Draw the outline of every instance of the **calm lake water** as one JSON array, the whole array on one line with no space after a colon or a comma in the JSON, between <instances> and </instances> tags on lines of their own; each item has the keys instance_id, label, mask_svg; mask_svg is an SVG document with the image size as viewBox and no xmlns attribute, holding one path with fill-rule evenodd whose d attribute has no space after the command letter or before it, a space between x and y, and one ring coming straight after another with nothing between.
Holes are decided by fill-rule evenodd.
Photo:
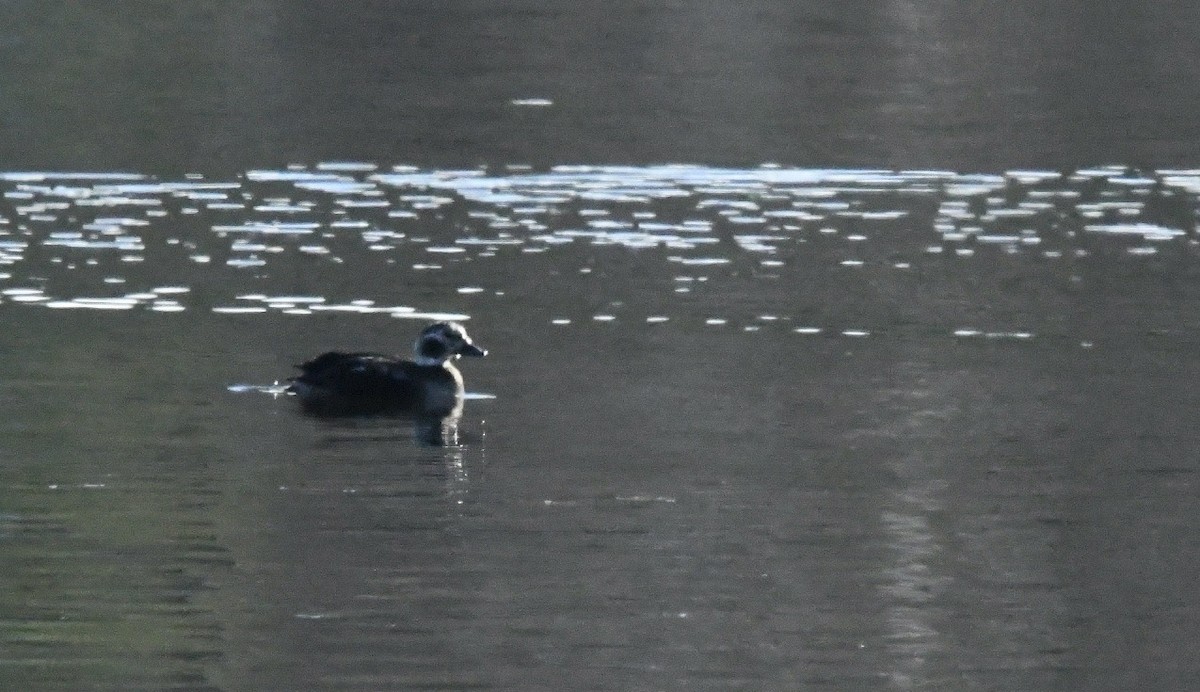
<instances>
[{"instance_id":1,"label":"calm lake water","mask_svg":"<svg viewBox=\"0 0 1200 692\"><path fill-rule=\"evenodd\" d=\"M231 688L815 688L944 686L989 689L1184 685L1196 671L1197 450L1197 245L1193 232L1200 171L1094 170L967 175L946 172L672 167L441 171L333 164L220 179L25 173L2 174L3 408L3 558L8 568L3 676L8 687L169 686ZM463 364L471 393L456 446L428 447L403 419L324 421L301 416L294 401L262 392L304 357L333 346L404 352L424 321L462 318L492 357Z\"/></svg>"},{"instance_id":2,"label":"calm lake water","mask_svg":"<svg viewBox=\"0 0 1200 692\"><path fill-rule=\"evenodd\" d=\"M108 4L20 0L0 5L0 507L0 688L18 690L598 689L897 690L1190 690L1200 676L1200 435L1194 421L1200 398L1200 118L1200 6L1182 2L1027 3L981 10L950 3L610 2L592 9L540 2L214 2ZM411 420L310 418L278 387L304 359L333 348L406 353L420 327L437 318L462 320L490 357L462 363L470 397L454 434L435 447Z\"/></svg>"}]
</instances>

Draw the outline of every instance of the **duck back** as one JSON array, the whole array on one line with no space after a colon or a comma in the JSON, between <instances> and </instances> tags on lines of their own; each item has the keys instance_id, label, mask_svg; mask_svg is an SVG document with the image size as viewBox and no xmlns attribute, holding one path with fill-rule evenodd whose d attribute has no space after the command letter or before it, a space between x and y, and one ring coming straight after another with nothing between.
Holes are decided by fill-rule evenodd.
<instances>
[{"instance_id":1,"label":"duck back","mask_svg":"<svg viewBox=\"0 0 1200 692\"><path fill-rule=\"evenodd\" d=\"M381 354L328 352L297 366L302 373L293 379L288 391L296 393L310 412L328 415L355 415L393 412L443 416L450 415L462 404L462 377L451 364L423 365Z\"/></svg>"}]
</instances>

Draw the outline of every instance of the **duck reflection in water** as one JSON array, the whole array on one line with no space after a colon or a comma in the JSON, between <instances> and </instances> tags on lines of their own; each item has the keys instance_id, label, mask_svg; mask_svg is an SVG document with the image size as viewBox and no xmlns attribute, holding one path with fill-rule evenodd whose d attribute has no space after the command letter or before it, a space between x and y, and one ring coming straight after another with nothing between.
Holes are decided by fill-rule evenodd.
<instances>
[{"instance_id":1,"label":"duck reflection in water","mask_svg":"<svg viewBox=\"0 0 1200 692\"><path fill-rule=\"evenodd\" d=\"M462 356L483 358L488 352L474 344L462 325L452 322L438 322L425 328L415 341L413 360L371 353L327 352L297 366L302 373L290 381L287 391L298 396L306 413L322 417L393 415L414 418L420 440L432 444L457 444L457 422L462 410L464 394L463 377L453 362Z\"/></svg>"}]
</instances>

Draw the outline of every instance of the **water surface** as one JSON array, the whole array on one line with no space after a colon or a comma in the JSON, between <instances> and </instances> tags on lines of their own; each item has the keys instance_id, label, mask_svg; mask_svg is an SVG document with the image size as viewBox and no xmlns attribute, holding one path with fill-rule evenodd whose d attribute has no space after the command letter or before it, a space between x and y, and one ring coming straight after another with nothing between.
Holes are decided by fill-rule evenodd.
<instances>
[{"instance_id":1,"label":"water surface","mask_svg":"<svg viewBox=\"0 0 1200 692\"><path fill-rule=\"evenodd\" d=\"M515 162L545 167L566 163L639 164L682 162L748 166L769 162L804 166L944 168L961 171L999 171L1020 167L1076 168L1115 161L1146 167L1192 167L1200 158L1200 56L1193 29L1200 24L1200 6L1185 0L1093 0L1085 4L1060 0L971 6L943 1L826 2L613 0L594 7L530 0L459 0L453 3L258 0L252 3L200 0L183 3L141 3L117 13L104 6L58 0L10 0L0 7L0 72L7 87L0 115L7 136L0 143L0 169L238 172L255 167L347 159L405 163L441 168Z\"/></svg>"},{"instance_id":2,"label":"water surface","mask_svg":"<svg viewBox=\"0 0 1200 692\"><path fill-rule=\"evenodd\" d=\"M1063 689L1191 689L1197 676L1197 351L1198 5L1177 0L1013 3L614 2L285 2L91 3L8 0L0 11L0 542L0 687L7 689ZM492 356L464 364L470 398L454 445L431 447L410 420L313 420L275 392L296 363L330 347L402 352L431 319L462 319Z\"/></svg>"},{"instance_id":3,"label":"water surface","mask_svg":"<svg viewBox=\"0 0 1200 692\"><path fill-rule=\"evenodd\" d=\"M1 407L0 556L10 569L3 593L1 678L9 688L445 688L1056 689L1185 688L1196 673L1196 454L1197 303L1195 217L1200 171L1119 167L978 174L931 170L583 166L417 169L354 161L220 177L22 172L0 174ZM425 320L461 318L491 356L463 364L472 398L453 447L428 447L403 419L321 420L302 416L292 400L256 391L290 375L290 364L335 346L403 352Z\"/></svg>"}]
</instances>

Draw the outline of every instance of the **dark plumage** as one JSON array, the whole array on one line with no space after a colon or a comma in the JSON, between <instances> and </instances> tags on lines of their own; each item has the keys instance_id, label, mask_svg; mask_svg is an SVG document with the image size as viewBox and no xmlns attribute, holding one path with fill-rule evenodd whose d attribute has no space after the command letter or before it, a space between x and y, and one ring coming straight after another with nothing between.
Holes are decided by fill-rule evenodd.
<instances>
[{"instance_id":1,"label":"dark plumage","mask_svg":"<svg viewBox=\"0 0 1200 692\"><path fill-rule=\"evenodd\" d=\"M414 360L405 360L391 356L368 353L327 352L298 366L302 374L292 379L288 391L295 393L310 412L328 415L355 415L392 412L442 417L456 415L461 409L463 390L462 376L452 361L461 356L483 357L486 351L474 345L464 328L457 323L441 322L429 326L421 332L414 346Z\"/></svg>"}]
</instances>

